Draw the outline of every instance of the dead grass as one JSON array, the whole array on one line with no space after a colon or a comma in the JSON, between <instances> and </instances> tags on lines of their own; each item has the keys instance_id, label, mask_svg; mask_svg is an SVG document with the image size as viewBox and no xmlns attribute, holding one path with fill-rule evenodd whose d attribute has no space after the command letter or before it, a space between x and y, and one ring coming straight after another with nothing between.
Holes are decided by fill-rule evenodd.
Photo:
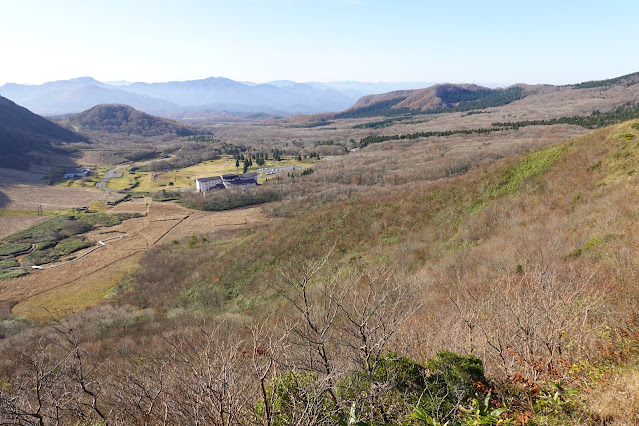
<instances>
[{"instance_id":1,"label":"dead grass","mask_svg":"<svg viewBox=\"0 0 639 426\"><path fill-rule=\"evenodd\" d=\"M97 189L67 188L52 186L42 186L17 184L9 186L5 185L0 185L0 190L8 200L2 208L14 210L37 210L40 205L43 210L53 211L64 210L79 206L87 206L93 202L102 199L104 193Z\"/></svg>"},{"instance_id":2,"label":"dead grass","mask_svg":"<svg viewBox=\"0 0 639 426\"><path fill-rule=\"evenodd\" d=\"M239 209L231 211L224 211L215 213L198 211L194 213L187 219L171 230L157 242L161 244L167 244L175 240L181 240L192 235L201 236L221 230L248 229L255 226L259 226L269 222L269 220L259 207Z\"/></svg>"},{"instance_id":3,"label":"dead grass","mask_svg":"<svg viewBox=\"0 0 639 426\"><path fill-rule=\"evenodd\" d=\"M12 313L18 316L27 317L36 321L48 321L51 317L50 312L62 312L79 311L91 306L95 306L104 302L105 298L122 277L136 268L141 253L138 253L91 273L86 273L82 277L40 293L19 303L12 309Z\"/></svg>"},{"instance_id":4,"label":"dead grass","mask_svg":"<svg viewBox=\"0 0 639 426\"><path fill-rule=\"evenodd\" d=\"M49 216L28 215L14 216L10 216L0 215L0 239L4 238L4 237L13 233L30 227L46 220L49 219Z\"/></svg>"},{"instance_id":5,"label":"dead grass","mask_svg":"<svg viewBox=\"0 0 639 426\"><path fill-rule=\"evenodd\" d=\"M587 394L588 405L590 408L595 419L602 424L614 426L639 425L639 369L636 367L618 372L611 378L609 382L603 385L599 388L593 390Z\"/></svg>"},{"instance_id":6,"label":"dead grass","mask_svg":"<svg viewBox=\"0 0 639 426\"><path fill-rule=\"evenodd\" d=\"M124 274L134 269L141 253L158 244L167 244L175 240L182 240L193 235L201 236L220 231L240 229L263 224L269 221L260 208L244 209L233 212L214 212L192 211L173 203L159 203L148 201L148 216L130 219L117 226L97 230L84 235L90 239L96 241L127 233L127 238L107 242L105 247L98 249L77 261L53 269L34 271L28 275L0 284L1 299L18 301L12 312L17 315L37 320L46 320L48 315L42 306L62 310L77 310L103 302L105 296L117 283ZM108 213L133 211L139 213L147 210L145 202L136 200L119 204Z\"/></svg>"}]
</instances>

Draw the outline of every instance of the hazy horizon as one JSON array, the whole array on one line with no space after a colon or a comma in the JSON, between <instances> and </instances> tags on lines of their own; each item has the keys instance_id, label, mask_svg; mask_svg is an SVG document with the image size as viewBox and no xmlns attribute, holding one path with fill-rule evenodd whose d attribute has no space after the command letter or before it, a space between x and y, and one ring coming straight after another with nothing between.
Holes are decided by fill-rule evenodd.
<instances>
[{"instance_id":1,"label":"hazy horizon","mask_svg":"<svg viewBox=\"0 0 639 426\"><path fill-rule=\"evenodd\" d=\"M620 16L634 16L639 10L639 3L623 0L611 1L602 8L600 3L571 1L561 2L539 1L533 6L502 1L483 3L460 1L445 3L426 1L337 0L305 1L283 0L245 0L234 2L191 0L180 5L168 0L127 2L120 0L102 3L69 0L62 2L32 1L4 3L0 17L0 37L11 42L0 45L0 50L5 66L0 69L0 83L36 84L88 75L100 81L160 82L194 80L215 76L258 83L282 80L301 82L464 82L482 84L565 84L610 78L639 71L639 61L628 55L636 38L632 25L619 25Z\"/></svg>"}]
</instances>

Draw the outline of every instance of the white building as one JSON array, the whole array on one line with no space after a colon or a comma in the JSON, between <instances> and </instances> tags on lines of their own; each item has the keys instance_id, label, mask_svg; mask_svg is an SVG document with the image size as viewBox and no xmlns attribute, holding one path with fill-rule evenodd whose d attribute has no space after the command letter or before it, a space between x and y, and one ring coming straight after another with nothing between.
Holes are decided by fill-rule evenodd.
<instances>
[{"instance_id":1,"label":"white building","mask_svg":"<svg viewBox=\"0 0 639 426\"><path fill-rule=\"evenodd\" d=\"M233 187L245 188L258 185L257 180L257 173L249 173L245 174L231 174L212 177L201 178L195 179L196 185L196 191L203 192L214 189L221 189Z\"/></svg>"},{"instance_id":2,"label":"white building","mask_svg":"<svg viewBox=\"0 0 639 426\"><path fill-rule=\"evenodd\" d=\"M201 178L195 179L196 185L196 190L199 192L204 192L216 188L224 188L221 175L216 177L211 177Z\"/></svg>"}]
</instances>

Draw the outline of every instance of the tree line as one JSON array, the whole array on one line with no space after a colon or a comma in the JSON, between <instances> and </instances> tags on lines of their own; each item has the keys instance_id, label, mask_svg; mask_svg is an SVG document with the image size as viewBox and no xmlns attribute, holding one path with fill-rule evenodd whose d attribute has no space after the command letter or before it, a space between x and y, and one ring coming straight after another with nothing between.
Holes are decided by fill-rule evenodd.
<instances>
[{"instance_id":1,"label":"tree line","mask_svg":"<svg viewBox=\"0 0 639 426\"><path fill-rule=\"evenodd\" d=\"M437 137L452 136L450 135L462 134L466 135L475 133L482 134L505 130L505 129L498 127L491 128L483 128L459 130L438 131L418 132L409 134L380 136L368 136L360 139L358 146L359 148L363 148L371 144L379 143L387 141L408 139L408 140L420 138Z\"/></svg>"},{"instance_id":2,"label":"tree line","mask_svg":"<svg viewBox=\"0 0 639 426\"><path fill-rule=\"evenodd\" d=\"M603 113L598 110L593 111L591 115L587 116L581 116L577 115L570 117L562 117L549 119L520 121L512 122L493 122L491 126L502 127L510 129L517 129L528 126L539 125L571 124L581 126L590 129L599 128L629 120L639 118L639 104L633 102L629 102L625 104Z\"/></svg>"}]
</instances>

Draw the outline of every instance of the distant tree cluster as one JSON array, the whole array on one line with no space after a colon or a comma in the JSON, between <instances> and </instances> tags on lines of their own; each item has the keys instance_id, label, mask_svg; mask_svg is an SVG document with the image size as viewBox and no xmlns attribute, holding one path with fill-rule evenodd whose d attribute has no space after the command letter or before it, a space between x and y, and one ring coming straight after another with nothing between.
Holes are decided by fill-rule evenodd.
<instances>
[{"instance_id":1,"label":"distant tree cluster","mask_svg":"<svg viewBox=\"0 0 639 426\"><path fill-rule=\"evenodd\" d=\"M311 128L325 126L333 123L331 122L333 121L315 121L317 122L303 123L305 124L293 125L289 126L289 127L294 128Z\"/></svg>"},{"instance_id":2,"label":"distant tree cluster","mask_svg":"<svg viewBox=\"0 0 639 426\"><path fill-rule=\"evenodd\" d=\"M584 82L574 85L575 89L585 89L590 88L603 87L613 85L623 80L634 77L639 77L639 72L633 73L618 77L610 79ZM639 80L636 80L629 84L635 84L639 83Z\"/></svg>"},{"instance_id":3,"label":"distant tree cluster","mask_svg":"<svg viewBox=\"0 0 639 426\"><path fill-rule=\"evenodd\" d=\"M629 102L625 104L603 113L598 110L593 111L591 115L587 116L580 116L576 115L571 117L566 117L538 120L532 120L512 122L495 122L491 124L494 126L503 127L511 129L516 129L527 126L540 125L571 124L580 126L591 129L603 127L624 121L639 118L639 104L633 102Z\"/></svg>"},{"instance_id":4,"label":"distant tree cluster","mask_svg":"<svg viewBox=\"0 0 639 426\"><path fill-rule=\"evenodd\" d=\"M449 136L459 134L487 133L505 130L496 126L492 128L484 128L460 130L438 131L418 132L409 134L380 136L368 136L360 139L358 146L359 148L363 148L371 144L379 143L387 141L408 139L408 140L420 138L439 137Z\"/></svg>"},{"instance_id":5,"label":"distant tree cluster","mask_svg":"<svg viewBox=\"0 0 639 426\"><path fill-rule=\"evenodd\" d=\"M432 114L451 112L464 112L474 110L484 109L490 107L495 107L505 105L517 100L524 98L527 95L521 87L513 87L503 90L483 90L475 92L479 94L478 98L474 100L462 101L456 106L449 108L442 108L426 111L423 113ZM463 96L451 96L450 99L463 99Z\"/></svg>"},{"instance_id":6,"label":"distant tree cluster","mask_svg":"<svg viewBox=\"0 0 639 426\"><path fill-rule=\"evenodd\" d=\"M403 121L414 117L409 116L404 117L396 117L383 120L379 121L363 123L355 125L351 128L356 129L371 129L388 127L392 125L396 122Z\"/></svg>"},{"instance_id":7,"label":"distant tree cluster","mask_svg":"<svg viewBox=\"0 0 639 426\"><path fill-rule=\"evenodd\" d=\"M447 107L443 107L427 110L417 110L409 108L393 108L398 104L406 99L407 96L395 98L390 100L379 102L360 108L345 111L335 115L335 119L344 118L358 118L378 116L386 116L391 117L405 115L437 114L455 112L463 112L482 109L504 105L523 98L528 94L520 87L513 87L503 90L484 89L473 91L466 89L456 87L437 94L443 102L458 105ZM383 127L382 123L379 127Z\"/></svg>"},{"instance_id":8,"label":"distant tree cluster","mask_svg":"<svg viewBox=\"0 0 639 426\"><path fill-rule=\"evenodd\" d=\"M212 136L208 135L197 135L193 136L190 136L184 139L182 139L183 141L196 142L220 142L220 140Z\"/></svg>"},{"instance_id":9,"label":"distant tree cluster","mask_svg":"<svg viewBox=\"0 0 639 426\"><path fill-rule=\"evenodd\" d=\"M242 145L238 145L230 144L226 142L222 142L221 144L220 151L222 154L229 155L233 155L236 159L237 157L236 156L242 154L240 153L248 152L248 148L246 146Z\"/></svg>"},{"instance_id":10,"label":"distant tree cluster","mask_svg":"<svg viewBox=\"0 0 639 426\"><path fill-rule=\"evenodd\" d=\"M374 103L368 106L344 111L335 115L334 119L349 118L359 118L379 116L393 116L409 114L414 114L417 112L409 108L393 108L393 107L407 98L407 96L404 96L389 100Z\"/></svg>"},{"instance_id":11,"label":"distant tree cluster","mask_svg":"<svg viewBox=\"0 0 639 426\"><path fill-rule=\"evenodd\" d=\"M335 141L333 140L319 140L314 142L313 141L314 146L331 146L335 144Z\"/></svg>"}]
</instances>

